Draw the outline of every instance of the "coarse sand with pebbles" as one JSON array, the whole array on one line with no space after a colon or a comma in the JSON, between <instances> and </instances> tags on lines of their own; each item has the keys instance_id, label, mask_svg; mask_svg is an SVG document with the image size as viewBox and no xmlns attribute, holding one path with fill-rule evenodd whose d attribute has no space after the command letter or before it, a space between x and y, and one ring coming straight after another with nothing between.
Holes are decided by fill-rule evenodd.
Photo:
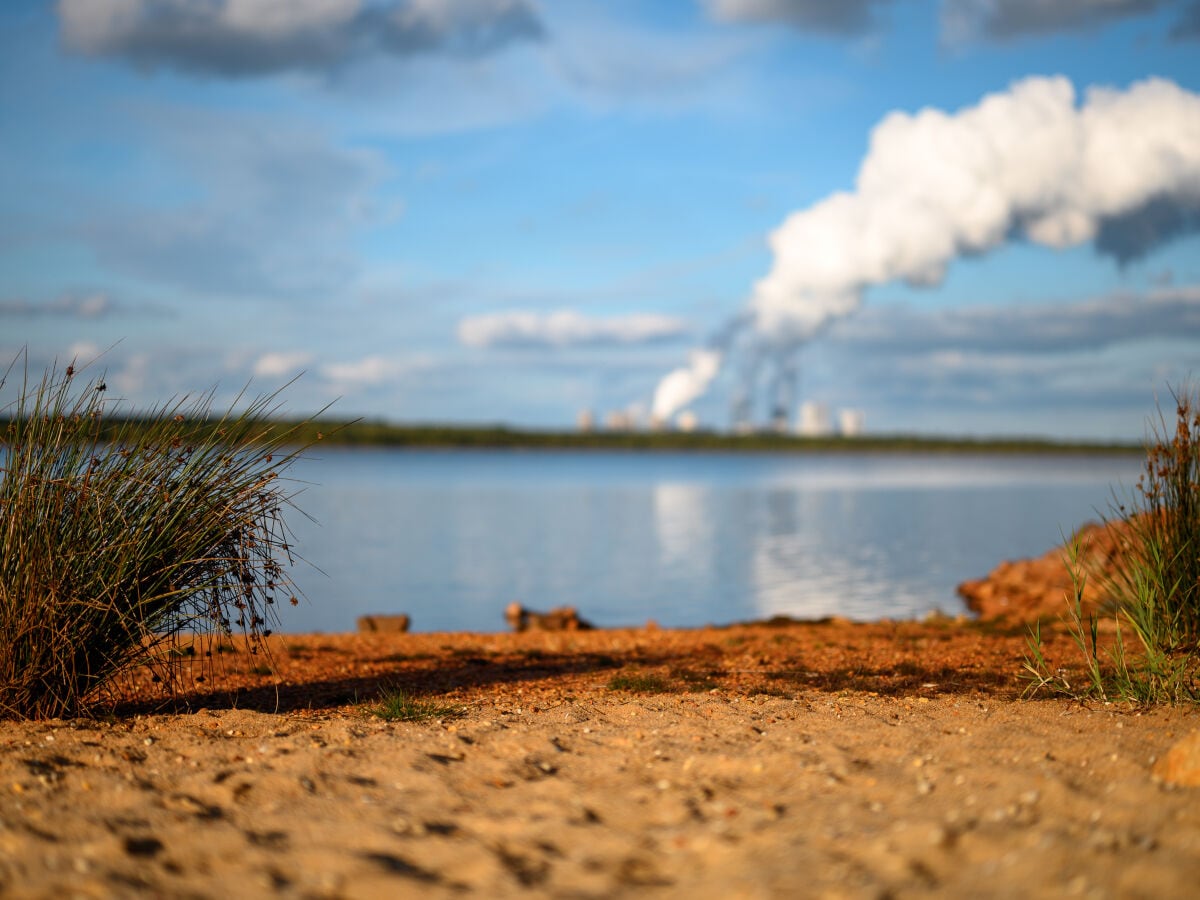
<instances>
[{"instance_id":1,"label":"coarse sand with pebbles","mask_svg":"<svg viewBox=\"0 0 1200 900\"><path fill-rule=\"evenodd\" d=\"M1199 715L1191 708L1138 709L1057 699L1020 700L1025 628L941 618L921 623L786 622L690 630L645 629L513 634L312 635L274 638L270 656L220 651L183 677L188 687L168 702L148 679L129 684L124 701L85 720L0 723L0 893L5 897L393 897L397 896L670 897L1191 897L1200 885L1200 787ZM401 691L428 713L415 722L376 716L379 697ZM1046 648L1051 660L1069 660L1070 638L1052 628Z\"/></svg>"}]
</instances>

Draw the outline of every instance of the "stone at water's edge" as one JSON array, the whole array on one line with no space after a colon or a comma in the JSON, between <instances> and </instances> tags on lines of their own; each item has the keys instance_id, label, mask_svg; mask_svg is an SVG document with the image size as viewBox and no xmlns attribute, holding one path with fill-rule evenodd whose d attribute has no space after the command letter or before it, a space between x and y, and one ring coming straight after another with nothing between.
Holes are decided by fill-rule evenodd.
<instances>
[{"instance_id":1,"label":"stone at water's edge","mask_svg":"<svg viewBox=\"0 0 1200 900\"><path fill-rule=\"evenodd\" d=\"M1174 744L1166 754L1156 762L1151 774L1155 779L1171 785L1189 787L1200 787L1200 731L1195 731Z\"/></svg>"},{"instance_id":2,"label":"stone at water's edge","mask_svg":"<svg viewBox=\"0 0 1200 900\"><path fill-rule=\"evenodd\" d=\"M406 614L378 614L358 617L356 625L359 632L406 633L409 629L411 622L410 616Z\"/></svg>"},{"instance_id":3,"label":"stone at water's edge","mask_svg":"<svg viewBox=\"0 0 1200 900\"><path fill-rule=\"evenodd\" d=\"M1020 621L1032 621L1039 618L1054 618L1064 613L1073 599L1073 583L1069 563L1069 542L1035 559L1002 562L985 578L961 583L957 589L969 608L983 620L1010 619ZM1124 550L1127 530L1124 523L1100 524L1090 523L1080 528L1073 538L1081 547L1083 567L1088 574L1084 587L1083 602L1085 612L1093 610L1108 598L1098 584L1104 574L1112 573Z\"/></svg>"},{"instance_id":4,"label":"stone at water's edge","mask_svg":"<svg viewBox=\"0 0 1200 900\"><path fill-rule=\"evenodd\" d=\"M506 607L505 618L516 633L532 630L555 631L567 631L590 630L594 627L591 623L581 618L575 608L570 606L558 607L545 612L539 612L527 609L515 600Z\"/></svg>"}]
</instances>

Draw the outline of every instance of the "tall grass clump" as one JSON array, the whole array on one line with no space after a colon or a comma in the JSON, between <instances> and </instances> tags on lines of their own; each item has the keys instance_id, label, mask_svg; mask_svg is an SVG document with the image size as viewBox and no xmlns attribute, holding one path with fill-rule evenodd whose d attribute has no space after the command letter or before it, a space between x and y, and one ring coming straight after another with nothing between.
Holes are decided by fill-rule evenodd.
<instances>
[{"instance_id":1,"label":"tall grass clump","mask_svg":"<svg viewBox=\"0 0 1200 900\"><path fill-rule=\"evenodd\" d=\"M1040 633L1031 640L1032 657L1025 662L1036 686L1082 695L1144 703L1200 701L1200 394L1190 386L1172 393L1176 412L1173 428L1161 411L1152 423L1145 465L1129 508L1116 504L1117 521L1105 521L1121 535L1119 550L1106 570L1087 572L1081 547L1075 546L1068 557L1075 586L1066 618L1073 637L1085 657L1088 678L1078 687L1067 685L1061 675L1050 675L1041 654ZM1080 604L1084 582L1094 577L1108 598L1115 634L1106 647L1101 647L1099 615L1084 615Z\"/></svg>"},{"instance_id":2,"label":"tall grass clump","mask_svg":"<svg viewBox=\"0 0 1200 900\"><path fill-rule=\"evenodd\" d=\"M103 377L85 380L70 366L31 381L27 370L15 400L2 402L13 369L0 381L0 717L45 717L78 714L88 701L136 664L155 666L155 675L170 683L181 654L169 652L189 636L243 633L253 652L271 632L278 597L297 603L284 567L294 561L283 513L293 500L279 477L298 456L288 430L272 426L278 393L251 400L239 395L242 411L211 415L213 394L175 400L142 415L106 423L109 402Z\"/></svg>"}]
</instances>

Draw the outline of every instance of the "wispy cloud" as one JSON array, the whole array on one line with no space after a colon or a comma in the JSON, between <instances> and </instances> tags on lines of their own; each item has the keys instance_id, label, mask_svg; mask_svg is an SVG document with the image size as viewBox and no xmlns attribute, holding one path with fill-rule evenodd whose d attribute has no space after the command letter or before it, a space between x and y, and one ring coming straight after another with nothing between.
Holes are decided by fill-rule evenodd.
<instances>
[{"instance_id":1,"label":"wispy cloud","mask_svg":"<svg viewBox=\"0 0 1200 900\"><path fill-rule=\"evenodd\" d=\"M1023 357L1098 350L1117 345L1157 339L1200 340L1200 284L1140 293L1122 292L1071 303L1020 306L972 307L928 313L901 307L866 308L858 317L840 322L830 333L831 339L862 355L885 352L893 354L965 353L1016 354Z\"/></svg>"},{"instance_id":2,"label":"wispy cloud","mask_svg":"<svg viewBox=\"0 0 1200 900\"><path fill-rule=\"evenodd\" d=\"M534 8L524 0L382 0L303 0L296 2L266 0L59 0L57 7L65 46L81 54L124 59L144 68L165 67L227 77L247 77L292 70L328 71L365 58L382 56L403 57L435 52L474 56L486 54L513 42L540 39L544 30Z\"/></svg>"},{"instance_id":3,"label":"wispy cloud","mask_svg":"<svg viewBox=\"0 0 1200 900\"><path fill-rule=\"evenodd\" d=\"M431 363L426 357L394 356L374 354L347 361L326 364L319 367L320 375L335 385L345 388L370 387L389 383L427 367Z\"/></svg>"},{"instance_id":4,"label":"wispy cloud","mask_svg":"<svg viewBox=\"0 0 1200 900\"><path fill-rule=\"evenodd\" d=\"M468 317L459 322L458 339L465 345L479 347L559 348L584 346L641 344L675 339L688 335L688 324L677 318L663 315L639 314L603 318L586 316L570 309L545 314L526 311L512 311Z\"/></svg>"},{"instance_id":5,"label":"wispy cloud","mask_svg":"<svg viewBox=\"0 0 1200 900\"><path fill-rule=\"evenodd\" d=\"M1177 19L1168 36L1176 40L1200 39L1200 2L1196 0L940 0L941 38L948 46L957 47L979 41L1006 41L1055 33L1090 31L1125 19L1147 16L1162 10L1174 10ZM893 0L848 0L842 3L825 0L698 0L711 18L719 22L777 24L808 33L838 37L855 37L869 34L887 26L884 11L893 5Z\"/></svg>"},{"instance_id":6,"label":"wispy cloud","mask_svg":"<svg viewBox=\"0 0 1200 900\"><path fill-rule=\"evenodd\" d=\"M149 127L149 138L159 146L159 153L193 189L176 202L145 209L133 198L96 211L91 221L79 229L102 261L121 271L168 285L229 296L275 296L301 298L338 291L353 279L357 266L351 245L355 233L395 213L377 199L388 170L379 153L332 144L319 133L290 120L268 120L182 108L160 111Z\"/></svg>"},{"instance_id":7,"label":"wispy cloud","mask_svg":"<svg viewBox=\"0 0 1200 900\"><path fill-rule=\"evenodd\" d=\"M876 305L834 326L820 349L807 357L806 384L815 392L854 393L853 402L871 407L872 421L885 430L927 429L964 432L997 430L1000 414L1012 417L1002 431L1093 436L1133 436L1154 397L1167 384L1181 384L1200 363L1200 285L1140 292L1122 292L1065 303L1050 302L1014 307L991 306L930 311Z\"/></svg>"},{"instance_id":8,"label":"wispy cloud","mask_svg":"<svg viewBox=\"0 0 1200 900\"><path fill-rule=\"evenodd\" d=\"M719 21L734 22L777 22L810 32L839 36L861 35L871 30L876 22L876 8L890 5L891 0L843 0L837 3L826 0L701 0L711 17Z\"/></svg>"},{"instance_id":9,"label":"wispy cloud","mask_svg":"<svg viewBox=\"0 0 1200 900\"><path fill-rule=\"evenodd\" d=\"M1151 14L1161 9L1178 9L1179 21L1172 31L1174 37L1188 37L1189 24L1200 20L1200 4L1192 0L1063 0L942 0L941 16L943 41L953 46L979 40L1004 41L1057 32L1086 31L1123 19Z\"/></svg>"},{"instance_id":10,"label":"wispy cloud","mask_svg":"<svg viewBox=\"0 0 1200 900\"><path fill-rule=\"evenodd\" d=\"M255 377L276 378L296 375L313 361L313 355L303 351L293 351L291 352L269 352L262 355L254 362L252 370Z\"/></svg>"},{"instance_id":11,"label":"wispy cloud","mask_svg":"<svg viewBox=\"0 0 1200 900\"><path fill-rule=\"evenodd\" d=\"M757 43L744 35L734 35L727 30L687 31L666 31L640 24L634 25L593 13L584 17L577 14L552 21L554 31L547 55L554 74L564 79L569 91L586 100L617 103L623 107L631 105L682 108L720 103L729 81L737 79L735 65L753 51Z\"/></svg>"},{"instance_id":12,"label":"wispy cloud","mask_svg":"<svg viewBox=\"0 0 1200 900\"><path fill-rule=\"evenodd\" d=\"M1200 41L1200 0L1191 0L1170 31L1169 35L1173 40L1186 41Z\"/></svg>"},{"instance_id":13,"label":"wispy cloud","mask_svg":"<svg viewBox=\"0 0 1200 900\"><path fill-rule=\"evenodd\" d=\"M97 319L111 314L116 310L116 306L107 293L99 292L80 294L63 294L53 299L41 301L31 301L23 299L0 300L0 318L9 317L58 317L80 319Z\"/></svg>"}]
</instances>

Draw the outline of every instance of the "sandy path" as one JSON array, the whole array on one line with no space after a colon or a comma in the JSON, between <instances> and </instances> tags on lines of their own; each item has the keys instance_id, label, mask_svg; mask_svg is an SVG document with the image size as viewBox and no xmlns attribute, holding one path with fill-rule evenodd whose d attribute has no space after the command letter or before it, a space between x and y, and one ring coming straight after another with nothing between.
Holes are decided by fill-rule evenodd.
<instances>
[{"instance_id":1,"label":"sandy path","mask_svg":"<svg viewBox=\"0 0 1200 900\"><path fill-rule=\"evenodd\" d=\"M122 720L0 724L0 892L4 897L227 896L333 897L460 896L856 897L981 896L1188 897L1200 883L1200 793L1158 784L1151 776L1152 761L1200 722L1195 711L1088 708L1066 701L1023 702L979 695L924 697L806 690L789 697L723 691L637 695L581 689L545 706L524 706L518 691L475 696L458 719L421 723L387 723L357 708L280 714L227 709Z\"/></svg>"}]
</instances>

